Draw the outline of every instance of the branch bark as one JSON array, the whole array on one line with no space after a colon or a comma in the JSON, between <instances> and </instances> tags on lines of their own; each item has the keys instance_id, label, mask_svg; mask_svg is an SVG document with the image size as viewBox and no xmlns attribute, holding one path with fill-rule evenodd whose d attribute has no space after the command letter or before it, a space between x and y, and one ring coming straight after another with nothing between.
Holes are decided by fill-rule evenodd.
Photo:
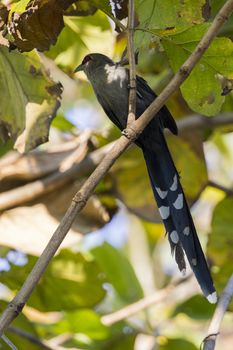
<instances>
[{"instance_id":1,"label":"branch bark","mask_svg":"<svg viewBox=\"0 0 233 350\"><path fill-rule=\"evenodd\" d=\"M41 349L48 350L57 350L57 347L56 349L47 345L46 343L42 341L38 338L30 333L26 332L25 331L20 329L16 327L10 326L8 330L12 333L18 335L18 336L26 339L33 344L40 346Z\"/></svg>"},{"instance_id":2,"label":"branch bark","mask_svg":"<svg viewBox=\"0 0 233 350\"><path fill-rule=\"evenodd\" d=\"M15 206L21 205L26 202L32 201L42 195L60 188L73 179L77 178L89 173L94 170L97 165L101 162L104 157L111 149L114 142L113 142L89 154L81 163L75 164L75 163L68 169L64 171L59 170L43 178L11 190L4 192L0 195L0 211L5 210ZM61 167L65 163L61 162Z\"/></svg>"},{"instance_id":3,"label":"branch bark","mask_svg":"<svg viewBox=\"0 0 233 350\"><path fill-rule=\"evenodd\" d=\"M128 19L127 40L127 47L129 62L129 85L130 83L129 89L130 87L129 94L129 100L128 107L129 105L128 114L127 127L130 127L131 123L137 118L135 118L136 106L136 69L135 64L134 43L134 0L129 0L128 8L129 6L128 15Z\"/></svg>"},{"instance_id":4,"label":"branch bark","mask_svg":"<svg viewBox=\"0 0 233 350\"><path fill-rule=\"evenodd\" d=\"M137 313L157 303L160 303L166 299L177 286L187 281L191 276L192 275L188 275L187 277L180 279L177 280L170 284L166 287L160 290L156 291L156 292L137 301L136 302L126 306L119 310L110 314L103 316L102 315L101 321L104 325L109 326L110 326L127 318L128 318Z\"/></svg>"},{"instance_id":5,"label":"branch bark","mask_svg":"<svg viewBox=\"0 0 233 350\"><path fill-rule=\"evenodd\" d=\"M114 143L113 142L87 155L87 157L77 164L75 162L68 168L64 171L55 171L51 174L22 186L0 193L0 211L2 211L28 202L34 200L43 195L49 192L59 189L67 183L78 177L81 177L93 171L97 165L101 162L104 157L110 150ZM233 124L233 113L224 113L211 117L206 117L199 115L192 115L177 121L178 130L180 131L198 128L213 128ZM210 182L209 185L221 189L231 196L233 192L232 190ZM60 163L60 168L63 168L63 162Z\"/></svg>"},{"instance_id":6,"label":"branch bark","mask_svg":"<svg viewBox=\"0 0 233 350\"><path fill-rule=\"evenodd\" d=\"M214 314L209 327L207 336L203 341L204 347L203 345L203 350L214 350L216 343L217 337L219 334L221 323L223 319L225 313L233 295L233 274L232 274L220 298Z\"/></svg>"},{"instance_id":7,"label":"branch bark","mask_svg":"<svg viewBox=\"0 0 233 350\"><path fill-rule=\"evenodd\" d=\"M74 197L71 204L52 237L21 288L18 293L10 303L0 317L0 336L4 331L17 316L20 312L37 284L44 273L47 266L59 247L69 230L78 212L80 212L85 205L87 200L93 192L97 185L114 163L119 156L123 153L142 131L149 122L156 114L175 90L181 85L183 81L187 78L194 67L203 55L223 24L229 17L233 10L233 0L228 0L221 9L215 18L212 24L199 43L196 48L160 95L156 99L137 120L133 121L129 128L126 129L125 134L127 139L123 134L114 145L109 153L105 157Z\"/></svg>"}]
</instances>

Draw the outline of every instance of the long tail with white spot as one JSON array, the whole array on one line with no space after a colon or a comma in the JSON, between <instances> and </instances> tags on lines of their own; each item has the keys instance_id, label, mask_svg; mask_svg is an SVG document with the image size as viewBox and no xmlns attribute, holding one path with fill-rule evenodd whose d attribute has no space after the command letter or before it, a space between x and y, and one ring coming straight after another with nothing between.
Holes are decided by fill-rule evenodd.
<instances>
[{"instance_id":1,"label":"long tail with white spot","mask_svg":"<svg viewBox=\"0 0 233 350\"><path fill-rule=\"evenodd\" d=\"M162 130L161 132L161 141L158 150L154 151L149 148L143 148L143 152L154 194L156 201L168 235L169 242L179 268L184 274L185 270L185 265L184 252L203 292L210 303L214 303L218 300L213 283L197 234L180 182L178 173L176 169L169 151Z\"/></svg>"}]
</instances>

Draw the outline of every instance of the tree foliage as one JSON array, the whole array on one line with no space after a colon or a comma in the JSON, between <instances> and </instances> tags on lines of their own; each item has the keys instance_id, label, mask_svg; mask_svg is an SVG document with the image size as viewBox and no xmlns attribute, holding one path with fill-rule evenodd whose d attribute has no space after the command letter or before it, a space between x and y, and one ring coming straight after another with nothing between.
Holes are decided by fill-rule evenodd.
<instances>
[{"instance_id":1,"label":"tree foliage","mask_svg":"<svg viewBox=\"0 0 233 350\"><path fill-rule=\"evenodd\" d=\"M84 75L74 75L73 71L87 52L102 52L119 61L127 44L125 25L128 13L127 0L22 0L18 1L0 1L0 203L1 216L0 257L1 282L0 291L0 307L2 311L22 284L65 212L75 192L108 151L107 145L119 135L119 131L106 120ZM152 306L118 322L105 321L107 315L153 293L169 284L174 276L179 276L164 237L165 232L155 205L141 151L133 146L117 162L99 185L83 211L77 217L71 231L20 315L6 334L19 349L41 349L45 341L48 347L57 336L63 336L60 346L64 348L85 349L136 350L156 348L163 350L198 349L204 334L203 329L214 310L200 294L194 281L185 281L177 287L178 292L169 292L165 303ZM216 115L224 117L224 113L232 111L233 45L232 41L233 21L231 17L183 85L169 100L167 104L181 129L179 138L167 134L168 144L177 167L181 174L181 180L190 205L195 203L194 218L209 259L216 288L220 294L232 272L231 256L233 218L231 214L232 191L223 191L212 186L216 182L229 189L232 184L232 124L220 126L204 123L198 128L192 123L184 129L181 122L190 120L192 114L199 114L208 120ZM158 94L191 53L208 28L224 1L135 0L135 48L139 53L137 70ZM224 349L231 349L232 338L229 345L224 342ZM40 344L33 343L28 335L34 337ZM223 333L230 327L226 322ZM1 339L2 349L7 347Z\"/></svg>"}]
</instances>

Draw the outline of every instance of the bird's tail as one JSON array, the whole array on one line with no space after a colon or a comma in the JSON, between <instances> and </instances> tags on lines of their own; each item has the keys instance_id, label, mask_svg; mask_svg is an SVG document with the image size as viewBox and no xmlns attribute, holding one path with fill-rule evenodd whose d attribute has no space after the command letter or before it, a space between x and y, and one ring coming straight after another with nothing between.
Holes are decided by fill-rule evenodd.
<instances>
[{"instance_id":1,"label":"bird's tail","mask_svg":"<svg viewBox=\"0 0 233 350\"><path fill-rule=\"evenodd\" d=\"M200 286L204 294L207 298L209 302L214 303L218 300L213 283L197 234L184 194L179 178L179 175L176 169L169 151L162 130L160 146L162 148L158 151L154 151L148 148L143 147L143 152L154 194L160 214L163 220L167 233L172 252L180 270L185 273L185 265L184 252Z\"/></svg>"}]
</instances>

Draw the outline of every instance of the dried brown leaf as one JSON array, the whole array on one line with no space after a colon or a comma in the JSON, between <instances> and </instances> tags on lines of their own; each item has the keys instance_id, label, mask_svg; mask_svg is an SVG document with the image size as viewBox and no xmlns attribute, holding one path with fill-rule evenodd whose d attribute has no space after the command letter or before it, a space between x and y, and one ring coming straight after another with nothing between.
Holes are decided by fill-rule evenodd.
<instances>
[{"instance_id":1,"label":"dried brown leaf","mask_svg":"<svg viewBox=\"0 0 233 350\"><path fill-rule=\"evenodd\" d=\"M57 38L64 26L63 17L63 9L60 5L59 1L53 0L35 0L29 2L24 12L20 13L14 12L12 13L8 27L10 32L14 38L14 43L20 51L30 51L35 48L41 51L48 50L50 46L56 43Z\"/></svg>"},{"instance_id":2,"label":"dried brown leaf","mask_svg":"<svg viewBox=\"0 0 233 350\"><path fill-rule=\"evenodd\" d=\"M7 23L9 11L6 6L0 3L0 30L2 30Z\"/></svg>"}]
</instances>

